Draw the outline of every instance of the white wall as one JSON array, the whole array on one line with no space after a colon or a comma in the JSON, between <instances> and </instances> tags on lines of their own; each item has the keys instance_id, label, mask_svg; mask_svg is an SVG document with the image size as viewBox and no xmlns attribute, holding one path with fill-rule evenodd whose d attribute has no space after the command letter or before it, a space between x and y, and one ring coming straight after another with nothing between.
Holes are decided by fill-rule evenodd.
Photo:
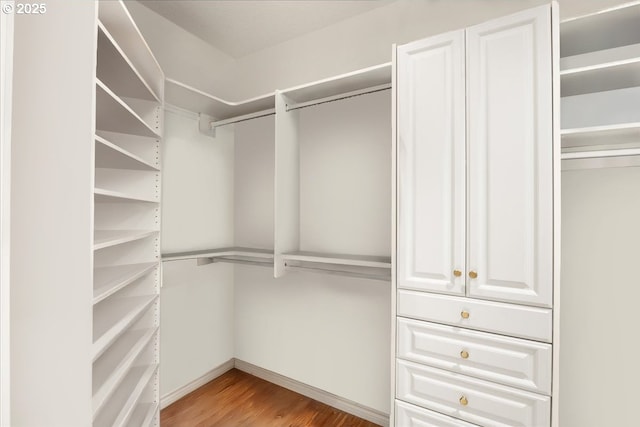
<instances>
[{"instance_id":1,"label":"white wall","mask_svg":"<svg viewBox=\"0 0 640 427\"><path fill-rule=\"evenodd\" d=\"M640 259L640 228L638 224L640 211L640 167L562 172L562 250L560 384L560 425L585 427L622 426L630 425L637 416L636 404L640 379L640 366L637 361L638 342L637 321L637 304L640 299L640 281L635 269Z\"/></svg>"},{"instance_id":2,"label":"white wall","mask_svg":"<svg viewBox=\"0 0 640 427\"><path fill-rule=\"evenodd\" d=\"M45 15L16 15L15 26L12 135L11 246L11 425L16 427L29 426L88 426L92 419L92 311L93 155L96 31L96 3L83 1L49 0Z\"/></svg>"},{"instance_id":3,"label":"white wall","mask_svg":"<svg viewBox=\"0 0 640 427\"><path fill-rule=\"evenodd\" d=\"M163 179L162 226L162 252L166 253L229 246L233 245L233 132L229 129L219 130L215 139L199 134L197 117L167 111L165 115L165 135L162 154ZM161 397L198 378L234 357L233 316L233 266L228 264L211 264L198 267L195 260L167 262L163 263L163 286L161 290Z\"/></svg>"}]
</instances>

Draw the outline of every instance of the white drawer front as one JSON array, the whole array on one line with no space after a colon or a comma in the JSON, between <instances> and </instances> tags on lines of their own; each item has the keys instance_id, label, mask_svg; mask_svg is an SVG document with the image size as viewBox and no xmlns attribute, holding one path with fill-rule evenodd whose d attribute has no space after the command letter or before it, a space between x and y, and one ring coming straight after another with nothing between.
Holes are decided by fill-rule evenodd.
<instances>
[{"instance_id":1,"label":"white drawer front","mask_svg":"<svg viewBox=\"0 0 640 427\"><path fill-rule=\"evenodd\" d=\"M472 376L549 395L551 391L552 346L547 344L448 326L402 318L398 318L398 356L405 359Z\"/></svg>"},{"instance_id":2,"label":"white drawer front","mask_svg":"<svg viewBox=\"0 0 640 427\"><path fill-rule=\"evenodd\" d=\"M486 427L548 427L550 423L551 398L549 397L505 386L405 361L399 360L397 364L397 398L457 418Z\"/></svg>"},{"instance_id":3,"label":"white drawer front","mask_svg":"<svg viewBox=\"0 0 640 427\"><path fill-rule=\"evenodd\" d=\"M395 411L395 427L477 427L475 425L444 415L434 412L400 401L396 400Z\"/></svg>"},{"instance_id":4,"label":"white drawer front","mask_svg":"<svg viewBox=\"0 0 640 427\"><path fill-rule=\"evenodd\" d=\"M432 294L422 292L406 290L399 290L397 305L399 316L409 317L429 321L514 336L529 339L551 342L552 332L552 309L532 307L460 297Z\"/></svg>"}]
</instances>

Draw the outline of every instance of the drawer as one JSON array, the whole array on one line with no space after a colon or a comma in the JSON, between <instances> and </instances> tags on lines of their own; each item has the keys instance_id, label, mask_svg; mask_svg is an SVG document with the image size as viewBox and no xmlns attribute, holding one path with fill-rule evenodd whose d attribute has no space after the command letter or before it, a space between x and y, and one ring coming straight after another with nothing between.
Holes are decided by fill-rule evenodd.
<instances>
[{"instance_id":1,"label":"drawer","mask_svg":"<svg viewBox=\"0 0 640 427\"><path fill-rule=\"evenodd\" d=\"M446 415L486 427L549 427L551 403L550 397L509 387L406 361L397 360L397 398Z\"/></svg>"},{"instance_id":2,"label":"drawer","mask_svg":"<svg viewBox=\"0 0 640 427\"><path fill-rule=\"evenodd\" d=\"M552 334L552 310L550 309L487 301L462 297L433 294L415 291L399 290L397 301L397 315L456 326L547 342L551 342Z\"/></svg>"},{"instance_id":3,"label":"drawer","mask_svg":"<svg viewBox=\"0 0 640 427\"><path fill-rule=\"evenodd\" d=\"M395 427L476 427L476 425L472 424L441 414L400 401L396 399L395 410Z\"/></svg>"},{"instance_id":4,"label":"drawer","mask_svg":"<svg viewBox=\"0 0 640 427\"><path fill-rule=\"evenodd\" d=\"M398 318L398 357L427 365L541 393L550 395L552 374L552 346L548 344L481 332L455 327L402 318Z\"/></svg>"}]
</instances>

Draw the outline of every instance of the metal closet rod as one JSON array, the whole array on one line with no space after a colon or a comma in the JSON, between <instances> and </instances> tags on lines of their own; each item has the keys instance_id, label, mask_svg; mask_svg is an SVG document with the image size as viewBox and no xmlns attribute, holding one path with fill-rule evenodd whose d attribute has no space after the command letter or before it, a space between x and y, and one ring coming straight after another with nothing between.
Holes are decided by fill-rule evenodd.
<instances>
[{"instance_id":1,"label":"metal closet rod","mask_svg":"<svg viewBox=\"0 0 640 427\"><path fill-rule=\"evenodd\" d=\"M377 86L336 95L300 103L292 104L293 105L286 104L286 110L287 112L295 110L337 101L338 101L355 97L379 92L391 89L391 84L384 84Z\"/></svg>"},{"instance_id":2,"label":"metal closet rod","mask_svg":"<svg viewBox=\"0 0 640 427\"><path fill-rule=\"evenodd\" d=\"M391 84L385 84L354 91L314 100L285 106L287 112L295 110L323 104L343 100L360 96L379 92L391 89ZM214 129L222 126L241 122L263 117L271 116L276 114L275 109L266 110L217 121L212 121L209 128Z\"/></svg>"}]
</instances>

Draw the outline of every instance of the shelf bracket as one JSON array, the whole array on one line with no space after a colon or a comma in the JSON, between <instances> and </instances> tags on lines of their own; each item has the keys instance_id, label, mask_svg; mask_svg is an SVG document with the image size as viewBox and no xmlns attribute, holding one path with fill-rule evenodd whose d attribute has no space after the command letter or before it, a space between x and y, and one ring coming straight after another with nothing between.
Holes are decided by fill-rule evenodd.
<instances>
[{"instance_id":1,"label":"shelf bracket","mask_svg":"<svg viewBox=\"0 0 640 427\"><path fill-rule=\"evenodd\" d=\"M216 134L215 127L214 129L211 125L213 118L209 115L202 113L198 113L198 120L199 130L202 134L210 137L215 138Z\"/></svg>"}]
</instances>

